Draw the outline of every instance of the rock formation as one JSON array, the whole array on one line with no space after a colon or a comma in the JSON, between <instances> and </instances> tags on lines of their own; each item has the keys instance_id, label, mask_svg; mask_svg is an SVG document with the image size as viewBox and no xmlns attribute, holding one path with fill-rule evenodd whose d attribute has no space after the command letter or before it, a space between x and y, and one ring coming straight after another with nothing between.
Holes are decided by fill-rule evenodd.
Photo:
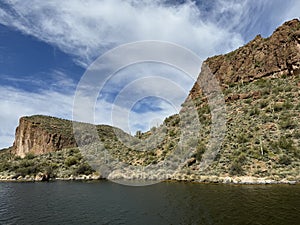
<instances>
[{"instance_id":1,"label":"rock formation","mask_svg":"<svg viewBox=\"0 0 300 225\"><path fill-rule=\"evenodd\" d=\"M71 132L72 128L72 123L73 122L56 118L43 116L35 116L31 117L22 117L19 121L19 125L16 130L15 139L13 146L12 153L13 153L23 158L27 153L40 154L46 153L59 150L63 148L73 147L76 146L74 137Z\"/></svg>"},{"instance_id":2,"label":"rock formation","mask_svg":"<svg viewBox=\"0 0 300 225\"><path fill-rule=\"evenodd\" d=\"M257 35L254 39L247 44L234 51L224 55L220 55L208 58L205 62L224 88L234 83L238 83L249 82L264 77L273 76L273 77L284 74L289 75L298 74L300 71L300 22L298 19L294 19L285 23L274 31L274 32L269 38L262 38L261 35ZM190 92L190 98L195 99L200 90L198 85L196 83Z\"/></svg>"}]
</instances>

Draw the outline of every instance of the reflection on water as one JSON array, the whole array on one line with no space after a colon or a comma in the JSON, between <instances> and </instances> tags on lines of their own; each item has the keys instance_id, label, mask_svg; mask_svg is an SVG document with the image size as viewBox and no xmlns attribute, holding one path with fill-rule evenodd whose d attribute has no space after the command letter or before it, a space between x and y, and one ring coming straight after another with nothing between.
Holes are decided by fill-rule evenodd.
<instances>
[{"instance_id":1,"label":"reflection on water","mask_svg":"<svg viewBox=\"0 0 300 225\"><path fill-rule=\"evenodd\" d=\"M92 183L74 182L32 183L0 183L0 224L121 224L165 224L197 224L211 225L222 224L226 225L265 224L276 225L299 224L300 218L300 185L268 185L264 186L250 185L225 185L178 183L161 183L151 186L137 187L124 186L107 181L91 182Z\"/></svg>"}]
</instances>

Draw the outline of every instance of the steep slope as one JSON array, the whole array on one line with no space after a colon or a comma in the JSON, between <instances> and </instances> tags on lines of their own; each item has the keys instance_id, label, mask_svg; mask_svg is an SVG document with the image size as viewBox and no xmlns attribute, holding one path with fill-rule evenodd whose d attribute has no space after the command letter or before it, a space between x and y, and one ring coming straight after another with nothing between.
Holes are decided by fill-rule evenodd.
<instances>
[{"instance_id":1,"label":"steep slope","mask_svg":"<svg viewBox=\"0 0 300 225\"><path fill-rule=\"evenodd\" d=\"M235 175L244 175L262 177L270 177L277 180L282 178L299 179L300 173L300 94L299 90L300 84L300 21L296 19L285 23L280 27L268 38L257 37L246 45L228 54L208 58L205 63L220 82L226 103L227 131L221 149L211 166L204 174L208 174L220 176ZM209 105L203 92L197 82L192 89L184 105L183 110L188 111L189 109L187 105L191 103L197 105L200 121L209 125L203 127L200 133L201 137L199 142L206 147L209 139L210 122ZM197 163L190 168L197 169Z\"/></svg>"}]
</instances>

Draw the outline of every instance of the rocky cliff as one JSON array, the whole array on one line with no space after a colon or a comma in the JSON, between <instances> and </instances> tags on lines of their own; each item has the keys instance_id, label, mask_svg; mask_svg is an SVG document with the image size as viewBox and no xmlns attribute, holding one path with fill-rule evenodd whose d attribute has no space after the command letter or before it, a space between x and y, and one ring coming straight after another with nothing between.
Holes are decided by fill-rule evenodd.
<instances>
[{"instance_id":1,"label":"rocky cliff","mask_svg":"<svg viewBox=\"0 0 300 225\"><path fill-rule=\"evenodd\" d=\"M55 151L60 150L64 148L75 147L76 145L75 140L72 134L72 122L67 120L60 119L52 117L42 116L34 116L30 117L22 117L19 121L19 125L16 130L15 139L12 150L12 154L13 153L23 158L27 153L42 154Z\"/></svg>"},{"instance_id":2,"label":"rocky cliff","mask_svg":"<svg viewBox=\"0 0 300 225\"><path fill-rule=\"evenodd\" d=\"M254 39L247 44L234 51L224 55L220 55L208 58L205 62L224 88L235 83L241 83L253 81L265 77L277 77L281 75L294 75L299 74L300 70L300 22L298 19L294 19L285 23L274 31L274 32L269 38L262 38L261 35L257 35ZM195 84L191 91L190 96L192 98L196 98L196 95L201 92L197 84Z\"/></svg>"}]
</instances>

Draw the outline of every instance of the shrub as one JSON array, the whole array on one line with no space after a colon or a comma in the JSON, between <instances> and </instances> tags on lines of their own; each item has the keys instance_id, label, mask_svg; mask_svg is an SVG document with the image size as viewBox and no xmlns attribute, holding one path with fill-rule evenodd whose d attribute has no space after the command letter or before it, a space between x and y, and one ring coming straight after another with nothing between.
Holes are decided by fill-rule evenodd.
<instances>
[{"instance_id":1,"label":"shrub","mask_svg":"<svg viewBox=\"0 0 300 225\"><path fill-rule=\"evenodd\" d=\"M67 158L66 157L65 164L65 165L69 167L78 163L78 159L76 157L72 156L71 156Z\"/></svg>"},{"instance_id":2,"label":"shrub","mask_svg":"<svg viewBox=\"0 0 300 225\"><path fill-rule=\"evenodd\" d=\"M6 162L2 162L1 164L0 162L0 172L6 171L11 169L11 167L10 163Z\"/></svg>"},{"instance_id":3,"label":"shrub","mask_svg":"<svg viewBox=\"0 0 300 225\"><path fill-rule=\"evenodd\" d=\"M48 176L50 178L54 178L55 176L53 168L50 166L46 166L44 170L44 174Z\"/></svg>"},{"instance_id":4,"label":"shrub","mask_svg":"<svg viewBox=\"0 0 300 225\"><path fill-rule=\"evenodd\" d=\"M32 164L25 164L25 162L22 166L21 163L18 168L15 169L15 173L19 176L25 177L27 175L35 175L40 172L41 172L41 171L38 165Z\"/></svg>"},{"instance_id":5,"label":"shrub","mask_svg":"<svg viewBox=\"0 0 300 225\"><path fill-rule=\"evenodd\" d=\"M241 144L243 143L247 143L249 141L246 134L245 133L241 133L241 134L237 136L237 142Z\"/></svg>"},{"instance_id":6,"label":"shrub","mask_svg":"<svg viewBox=\"0 0 300 225\"><path fill-rule=\"evenodd\" d=\"M89 165L90 164L84 163L82 164L74 171L74 175L80 175L80 174L84 175L88 175L93 173L94 172L96 171Z\"/></svg>"},{"instance_id":7,"label":"shrub","mask_svg":"<svg viewBox=\"0 0 300 225\"><path fill-rule=\"evenodd\" d=\"M30 152L26 154L24 158L25 159L30 160L35 158L35 155L32 153Z\"/></svg>"},{"instance_id":8,"label":"shrub","mask_svg":"<svg viewBox=\"0 0 300 225\"><path fill-rule=\"evenodd\" d=\"M202 160L202 156L204 153L206 149L204 144L203 143L199 143L197 147L197 151L196 152L195 157L197 161L201 161Z\"/></svg>"},{"instance_id":9,"label":"shrub","mask_svg":"<svg viewBox=\"0 0 300 225\"><path fill-rule=\"evenodd\" d=\"M255 107L251 109L249 113L250 116L259 115L260 112L258 108L256 107Z\"/></svg>"},{"instance_id":10,"label":"shrub","mask_svg":"<svg viewBox=\"0 0 300 225\"><path fill-rule=\"evenodd\" d=\"M23 159L19 156L15 156L14 159L15 160L17 161Z\"/></svg>"},{"instance_id":11,"label":"shrub","mask_svg":"<svg viewBox=\"0 0 300 225\"><path fill-rule=\"evenodd\" d=\"M280 137L278 142L278 146L283 149L290 151L292 151L294 148L292 139L291 139L284 137Z\"/></svg>"},{"instance_id":12,"label":"shrub","mask_svg":"<svg viewBox=\"0 0 300 225\"><path fill-rule=\"evenodd\" d=\"M243 175L244 173L244 171L242 167L242 163L241 163L236 160L235 159L231 165L230 170L230 172L229 170L230 175Z\"/></svg>"},{"instance_id":13,"label":"shrub","mask_svg":"<svg viewBox=\"0 0 300 225\"><path fill-rule=\"evenodd\" d=\"M266 107L267 105L268 107L269 101L267 100L262 100L260 103L260 107L261 109Z\"/></svg>"},{"instance_id":14,"label":"shrub","mask_svg":"<svg viewBox=\"0 0 300 225\"><path fill-rule=\"evenodd\" d=\"M174 137L176 134L175 130L173 129L169 131L169 135L170 137Z\"/></svg>"},{"instance_id":15,"label":"shrub","mask_svg":"<svg viewBox=\"0 0 300 225\"><path fill-rule=\"evenodd\" d=\"M286 109L291 109L295 106L289 101L285 101L283 105L283 108Z\"/></svg>"},{"instance_id":16,"label":"shrub","mask_svg":"<svg viewBox=\"0 0 300 225\"><path fill-rule=\"evenodd\" d=\"M292 129L296 128L296 124L294 122L291 118L287 118L282 120L281 120L279 124L282 129Z\"/></svg>"},{"instance_id":17,"label":"shrub","mask_svg":"<svg viewBox=\"0 0 300 225\"><path fill-rule=\"evenodd\" d=\"M279 161L278 161L280 164L289 165L291 164L291 159L286 155L282 155L279 157Z\"/></svg>"},{"instance_id":18,"label":"shrub","mask_svg":"<svg viewBox=\"0 0 300 225\"><path fill-rule=\"evenodd\" d=\"M237 161L237 162L242 164L242 166L245 162L247 158L245 154L246 153L242 153L238 156Z\"/></svg>"}]
</instances>

